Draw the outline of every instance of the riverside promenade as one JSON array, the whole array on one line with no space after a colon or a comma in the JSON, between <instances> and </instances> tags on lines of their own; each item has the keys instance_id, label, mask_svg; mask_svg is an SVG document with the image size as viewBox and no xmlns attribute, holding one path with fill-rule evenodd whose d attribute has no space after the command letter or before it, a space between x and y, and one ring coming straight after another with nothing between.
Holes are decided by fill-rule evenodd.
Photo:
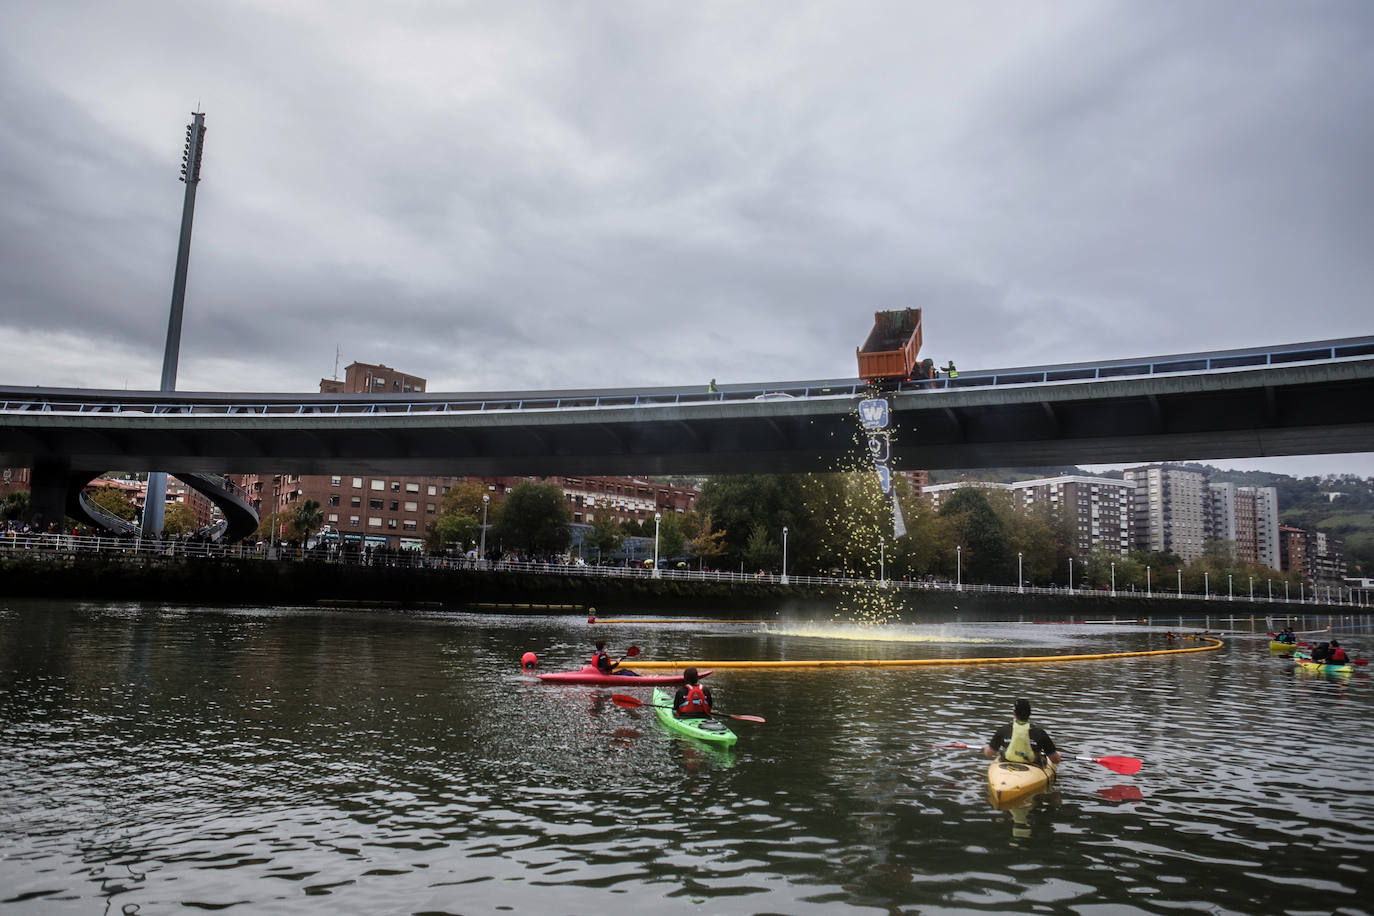
<instances>
[{"instance_id":1,"label":"riverside promenade","mask_svg":"<svg viewBox=\"0 0 1374 916\"><path fill-rule=\"evenodd\" d=\"M843 606L845 595L882 590L895 614L939 618L1018 615L1034 620L1037 608L1054 608L1057 620L1070 600L1075 619L1185 627L1253 629L1253 623L1322 616L1368 614L1367 597L1334 591L1300 597L1277 595L1257 584L1256 594L1205 595L1174 590L1120 591L1036 587L932 580L883 579L681 568L654 569L502 559L489 561L415 551L363 552L215 544L202 542L7 532L0 540L0 579L11 596L340 606L454 607L519 612L538 610L580 614L599 607L604 616L637 607L696 609L758 608L761 602L778 606L780 613L810 612Z\"/></svg>"}]
</instances>

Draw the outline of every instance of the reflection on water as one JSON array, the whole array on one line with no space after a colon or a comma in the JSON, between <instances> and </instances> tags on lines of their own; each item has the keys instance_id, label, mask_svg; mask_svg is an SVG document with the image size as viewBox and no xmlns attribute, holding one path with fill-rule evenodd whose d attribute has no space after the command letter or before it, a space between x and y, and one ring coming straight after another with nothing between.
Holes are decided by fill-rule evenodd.
<instances>
[{"instance_id":1,"label":"reflection on water","mask_svg":"<svg viewBox=\"0 0 1374 916\"><path fill-rule=\"evenodd\" d=\"M0 608L0 912L159 912L184 906L258 912L597 913L630 906L668 913L1001 912L1367 912L1374 819L1369 669L1343 679L1295 672L1290 660L1270 656L1265 636L1234 636L1221 652L1028 667L722 670L710 678L721 711L765 716L767 724L736 723L739 744L725 751L664 734L649 709L617 708L608 689L544 684L518 670L521 653L536 650L546 671L580 666L595 634L615 646L640 645L645 660L1058 654L1162 648L1161 633L1144 628L965 623L895 629L873 642L724 622L595 624L582 619L44 603ZM981 746L1024 694L1067 756L1132 755L1146 762L1132 777L1066 758L1053 788L1006 812L988 804ZM1340 638L1369 654L1374 629L1343 630Z\"/></svg>"}]
</instances>

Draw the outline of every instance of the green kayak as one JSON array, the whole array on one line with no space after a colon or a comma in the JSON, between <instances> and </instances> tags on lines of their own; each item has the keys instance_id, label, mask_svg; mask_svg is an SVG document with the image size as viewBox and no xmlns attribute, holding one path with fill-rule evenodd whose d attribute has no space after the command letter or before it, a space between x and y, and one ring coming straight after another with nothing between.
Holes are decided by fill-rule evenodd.
<instances>
[{"instance_id":1,"label":"green kayak","mask_svg":"<svg viewBox=\"0 0 1374 916\"><path fill-rule=\"evenodd\" d=\"M1312 661L1310 658L1297 658L1295 661L1299 670L1338 675L1349 675L1354 673L1354 667L1348 664L1342 665L1325 664Z\"/></svg>"},{"instance_id":2,"label":"green kayak","mask_svg":"<svg viewBox=\"0 0 1374 916\"><path fill-rule=\"evenodd\" d=\"M652 700L657 718L669 730L720 746L731 746L737 741L737 735L719 719L697 717L679 718L671 707L674 693L661 688L655 688Z\"/></svg>"}]
</instances>

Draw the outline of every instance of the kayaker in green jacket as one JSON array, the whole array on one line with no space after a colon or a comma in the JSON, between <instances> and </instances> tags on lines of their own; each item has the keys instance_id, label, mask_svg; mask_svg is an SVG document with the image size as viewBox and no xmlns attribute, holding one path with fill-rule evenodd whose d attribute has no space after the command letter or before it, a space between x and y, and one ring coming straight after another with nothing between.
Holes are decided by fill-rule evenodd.
<instances>
[{"instance_id":1,"label":"kayaker in green jacket","mask_svg":"<svg viewBox=\"0 0 1374 916\"><path fill-rule=\"evenodd\" d=\"M1041 764L1046 757L1057 766L1060 762L1061 756L1047 731L1030 723L1031 705L1026 698L1016 700L1014 708L1014 722L999 727L984 749L984 757L991 758L999 756L1008 761Z\"/></svg>"}]
</instances>

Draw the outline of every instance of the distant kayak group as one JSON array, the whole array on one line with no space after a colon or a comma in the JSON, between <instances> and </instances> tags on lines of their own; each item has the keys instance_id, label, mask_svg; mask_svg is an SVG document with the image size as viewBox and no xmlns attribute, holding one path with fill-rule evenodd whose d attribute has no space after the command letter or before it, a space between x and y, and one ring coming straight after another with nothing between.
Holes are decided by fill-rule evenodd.
<instances>
[{"instance_id":1,"label":"distant kayak group","mask_svg":"<svg viewBox=\"0 0 1374 916\"><path fill-rule=\"evenodd\" d=\"M1353 674L1356 667L1368 665L1367 659L1353 658L1336 639L1314 643L1299 641L1296 634L1290 628L1277 633L1270 633L1271 640L1269 644L1271 652L1290 654L1298 670L1317 673L1344 675Z\"/></svg>"}]
</instances>

